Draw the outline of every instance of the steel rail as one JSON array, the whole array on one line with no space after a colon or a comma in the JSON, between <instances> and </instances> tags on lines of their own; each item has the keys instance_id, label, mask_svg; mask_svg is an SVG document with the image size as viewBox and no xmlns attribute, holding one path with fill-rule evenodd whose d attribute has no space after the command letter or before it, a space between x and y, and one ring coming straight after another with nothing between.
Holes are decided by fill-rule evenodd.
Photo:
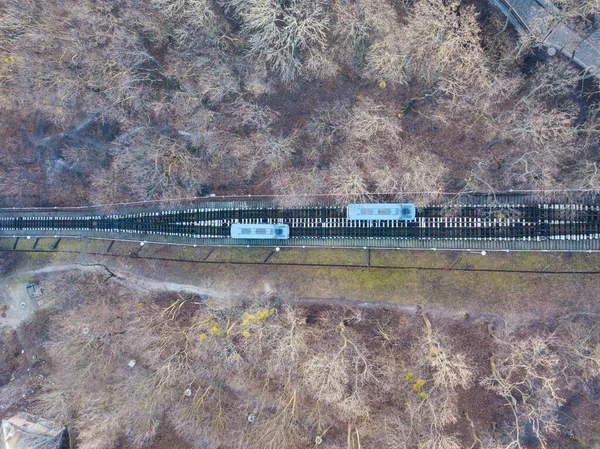
<instances>
[{"instance_id":1,"label":"steel rail","mask_svg":"<svg viewBox=\"0 0 600 449\"><path fill-rule=\"evenodd\" d=\"M476 247L486 247L481 242L523 241L536 242L555 240L564 243L550 245L550 249L600 249L600 206L593 201L586 204L529 204L486 202L480 198L473 203L451 201L441 204L418 207L416 221L347 220L345 206L331 203L289 209L279 208L271 202L217 203L163 210L135 209L116 214L73 212L0 213L0 236L27 236L33 233L49 236L72 234L82 237L128 236L129 240L167 242L171 241L205 245L221 245L244 244L250 246L260 246L257 241L229 238L230 226L234 223L284 223L290 225L290 240L271 242L284 246L332 246L332 242L341 242L341 246L393 247L411 247L409 242L428 241L446 241L479 242ZM539 244L540 249L548 248L548 244ZM489 244L490 249L498 249L496 245ZM414 246L423 247L422 242Z\"/></svg>"}]
</instances>

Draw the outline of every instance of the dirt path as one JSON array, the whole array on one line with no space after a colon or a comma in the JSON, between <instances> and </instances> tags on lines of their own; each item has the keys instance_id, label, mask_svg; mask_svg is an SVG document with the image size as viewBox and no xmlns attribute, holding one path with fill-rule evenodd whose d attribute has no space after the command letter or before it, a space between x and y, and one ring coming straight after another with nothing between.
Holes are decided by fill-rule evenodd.
<instances>
[{"instance_id":1,"label":"dirt path","mask_svg":"<svg viewBox=\"0 0 600 449\"><path fill-rule=\"evenodd\" d=\"M74 264L55 265L37 269L18 272L6 277L4 281L15 279L26 276L59 272L77 270L95 273L103 273L122 285L139 291L150 292L181 292L199 295L207 295L218 298L229 296L229 294L218 290L200 287L193 285L170 282L160 281L136 275L130 272L122 273L101 263L87 264L74 263Z\"/></svg>"},{"instance_id":2,"label":"dirt path","mask_svg":"<svg viewBox=\"0 0 600 449\"><path fill-rule=\"evenodd\" d=\"M17 280L22 277L36 275L78 270L89 273L103 274L113 281L128 288L144 293L157 292L180 292L198 295L205 295L217 299L227 298L232 299L232 293L220 290L202 287L194 285L156 280L146 276L137 275L128 270L118 270L100 263L85 264L81 263L71 263L18 272L6 277L3 281ZM316 304L322 305L327 304L341 307L378 308L384 308L397 310L406 313L419 313L422 309L419 304L403 305L380 301L365 301L336 298L314 298L301 297L297 298L288 298L288 301L303 305ZM432 313L437 316L442 315L449 317L453 315L439 310L429 310L428 313ZM25 281L20 288L11 290L24 291ZM31 310L28 314L23 314L23 318L30 317Z\"/></svg>"},{"instance_id":3,"label":"dirt path","mask_svg":"<svg viewBox=\"0 0 600 449\"><path fill-rule=\"evenodd\" d=\"M76 270L91 273L101 274L127 288L144 293L157 292L180 292L202 296L209 296L216 299L230 298L231 294L219 290L192 285L155 280L144 276L140 276L128 271L126 272L119 271L100 263L87 264L79 263L56 265L36 269L17 272L0 280L0 307L5 307L3 316L9 309L9 316L4 316L0 324L15 327L32 318L39 305L27 297L26 286L30 276Z\"/></svg>"}]
</instances>

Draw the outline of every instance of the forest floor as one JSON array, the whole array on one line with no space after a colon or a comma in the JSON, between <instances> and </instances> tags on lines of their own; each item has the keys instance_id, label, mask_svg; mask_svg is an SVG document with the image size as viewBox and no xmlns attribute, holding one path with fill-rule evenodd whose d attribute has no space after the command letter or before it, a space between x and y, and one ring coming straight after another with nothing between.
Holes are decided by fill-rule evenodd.
<instances>
[{"instance_id":1,"label":"forest floor","mask_svg":"<svg viewBox=\"0 0 600 449\"><path fill-rule=\"evenodd\" d=\"M238 34L242 23L230 7L214 11L219 23L210 31L189 23L198 35L178 38L181 23L148 2L124 1L120 8L109 2L67 2L42 11L32 4L22 10L10 4L5 16L14 18L16 32L1 30L0 39L9 42L0 75L6 79L0 96L2 167L0 204L8 206L99 204L127 201L193 197L209 194L348 194L360 199L365 193L570 188L596 188L595 166L597 155L595 89L593 81L583 81L574 66L563 58L551 58L539 47L522 47L517 33L487 1L473 0L430 10L431 17L407 3L327 2L327 30L319 62L289 83L282 80L261 58L248 58L249 35ZM102 37L105 27L129 31L122 36ZM52 45L66 34L73 35L68 44ZM96 27L98 42L88 36L90 26ZM401 53L408 63L389 63ZM459 53L441 57L450 47ZM39 35L48 47L40 50ZM298 62L309 63L308 53ZM52 87L42 99L38 93ZM444 35L448 45L437 41Z\"/></svg>"},{"instance_id":2,"label":"forest floor","mask_svg":"<svg viewBox=\"0 0 600 449\"><path fill-rule=\"evenodd\" d=\"M455 350L467 353L479 372L489 368L490 338L487 325L536 328L572 313L597 313L600 294L600 254L566 253L480 253L432 251L398 251L372 250L369 259L366 251L342 249L286 249L272 255L270 249L198 248L152 245L139 249L137 245L116 242L106 254L109 242L62 239L57 251L47 250L54 242L38 242L36 250L13 251L9 239L4 239L0 256L2 304L6 316L0 319L2 359L0 384L23 385L23 397L12 403L0 401L0 419L26 406L35 391L29 390L32 380L43 383L54 370L43 354L48 331L48 312L35 313L39 306L33 302L24 310L16 305L21 301L27 282L37 282L42 291L47 287L55 290L65 274L94 272L109 281L118 283L123 292L123 300L134 307L138 300L146 302L149 294L191 294L214 311L234 307L251 297L277 297L290 304L306 309L309 317L349 309L360 309L372 319L383 320L392 315L415 317L424 310L434 323L434 327L443 329ZM500 415L494 409L493 397L477 384L469 394L477 399L460 406L482 412L474 419L477 429L484 429ZM588 401L577 401L564 408L578 417L569 425L576 426L577 435L594 435L593 404ZM153 448L190 447L167 427L160 431ZM468 428L459 423L456 428L468 436ZM329 437L344 439L337 428ZM267 263L261 263L270 254ZM16 332L10 329L20 325Z\"/></svg>"}]
</instances>

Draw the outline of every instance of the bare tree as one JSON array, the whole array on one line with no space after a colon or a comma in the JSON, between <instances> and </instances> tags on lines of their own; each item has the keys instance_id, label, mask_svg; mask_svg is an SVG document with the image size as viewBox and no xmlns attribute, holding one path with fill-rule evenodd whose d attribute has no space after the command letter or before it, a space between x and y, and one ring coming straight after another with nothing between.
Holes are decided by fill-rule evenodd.
<instances>
[{"instance_id":1,"label":"bare tree","mask_svg":"<svg viewBox=\"0 0 600 449\"><path fill-rule=\"evenodd\" d=\"M235 0L225 0L221 3L242 21L242 29L247 38L248 48L251 56L265 60L280 77L284 81L288 82L295 78L302 69L302 57L311 52L317 52L325 46L327 28L330 20L326 4L320 0L294 0L283 3L273 0L253 0L249 1Z\"/></svg>"},{"instance_id":2,"label":"bare tree","mask_svg":"<svg viewBox=\"0 0 600 449\"><path fill-rule=\"evenodd\" d=\"M179 21L185 19L197 27L210 26L215 26L216 17L210 1L206 0L152 0L152 3L162 12L172 19Z\"/></svg>"},{"instance_id":3,"label":"bare tree","mask_svg":"<svg viewBox=\"0 0 600 449\"><path fill-rule=\"evenodd\" d=\"M119 181L127 181L127 185L121 184L119 188L129 190L137 199L156 198L175 198L196 193L207 177L202 165L202 160L197 150L190 148L180 139L148 129L142 129L128 141L119 142L111 150L114 158L112 167L115 172L115 179Z\"/></svg>"},{"instance_id":4,"label":"bare tree","mask_svg":"<svg viewBox=\"0 0 600 449\"><path fill-rule=\"evenodd\" d=\"M346 126L346 133L349 138L366 146L383 144L392 145L399 143L399 135L401 128L396 116L384 105L377 105L372 99L365 97L359 97L350 114Z\"/></svg>"},{"instance_id":5,"label":"bare tree","mask_svg":"<svg viewBox=\"0 0 600 449\"><path fill-rule=\"evenodd\" d=\"M344 195L351 199L367 198L370 189L366 177L357 163L356 159L349 155L343 156L332 164L327 179L330 192L336 195Z\"/></svg>"},{"instance_id":6,"label":"bare tree","mask_svg":"<svg viewBox=\"0 0 600 449\"><path fill-rule=\"evenodd\" d=\"M311 169L302 171L292 167L275 171L271 179L271 183L274 193L285 196L277 198L277 203L285 207L293 207L313 202L321 195L328 194L326 180L327 173L319 170L315 167Z\"/></svg>"},{"instance_id":7,"label":"bare tree","mask_svg":"<svg viewBox=\"0 0 600 449\"><path fill-rule=\"evenodd\" d=\"M482 385L490 389L503 398L513 414L513 422L507 432L508 438L504 443L506 448L523 448L523 434L527 422L532 426L532 430L542 447L547 447L547 436L559 431L558 408L564 403L564 399L560 393L559 380L561 361L554 348L555 340L553 336L534 336L524 339L512 338L501 340L496 336L498 343L498 351L490 359L491 375L482 380Z\"/></svg>"},{"instance_id":8,"label":"bare tree","mask_svg":"<svg viewBox=\"0 0 600 449\"><path fill-rule=\"evenodd\" d=\"M507 184L510 185L510 179L515 180L523 185L548 187L556 183L559 179L559 174L567 158L576 152L576 140L577 128L573 125L577 115L573 108L564 110L552 110L547 108L541 103L533 101L527 101L497 118L492 125L495 129L500 130L501 135L489 143L491 148L506 140L511 142L514 147L510 160L506 162L508 180Z\"/></svg>"},{"instance_id":9,"label":"bare tree","mask_svg":"<svg viewBox=\"0 0 600 449\"><path fill-rule=\"evenodd\" d=\"M403 82L408 77L417 76L424 79L429 85L436 85L441 89L453 94L463 91L465 86L479 85L485 82L487 75L486 60L480 43L480 30L475 9L456 2L444 2L436 0L419 0L409 12L407 23L383 42L374 45L367 55L367 66L368 72L384 78L388 75L392 81Z\"/></svg>"}]
</instances>

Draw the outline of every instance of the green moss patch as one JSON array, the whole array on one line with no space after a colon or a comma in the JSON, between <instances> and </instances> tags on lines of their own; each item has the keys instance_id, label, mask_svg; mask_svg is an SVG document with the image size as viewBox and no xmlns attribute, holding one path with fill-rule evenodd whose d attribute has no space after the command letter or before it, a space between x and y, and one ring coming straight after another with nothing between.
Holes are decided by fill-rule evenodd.
<instances>
[{"instance_id":1,"label":"green moss patch","mask_svg":"<svg viewBox=\"0 0 600 449\"><path fill-rule=\"evenodd\" d=\"M21 237L23 238L19 238L15 249L20 250L28 251L33 249L33 247L36 241L36 238L32 238L28 239L25 237Z\"/></svg>"},{"instance_id":2,"label":"green moss patch","mask_svg":"<svg viewBox=\"0 0 600 449\"><path fill-rule=\"evenodd\" d=\"M52 251L56 242L59 239L55 238L51 237L52 238L40 238L35 248L36 251Z\"/></svg>"},{"instance_id":3,"label":"green moss patch","mask_svg":"<svg viewBox=\"0 0 600 449\"><path fill-rule=\"evenodd\" d=\"M87 244L85 248L88 253L95 254L105 254L111 242L110 240L95 240L89 239L91 240L87 240Z\"/></svg>"},{"instance_id":4,"label":"green moss patch","mask_svg":"<svg viewBox=\"0 0 600 449\"><path fill-rule=\"evenodd\" d=\"M108 254L113 255L128 256L132 256L136 255L141 257L144 250L144 247L140 245L140 242L118 241L115 240ZM110 245L110 241L108 244Z\"/></svg>"},{"instance_id":5,"label":"green moss patch","mask_svg":"<svg viewBox=\"0 0 600 449\"><path fill-rule=\"evenodd\" d=\"M210 253L212 248L204 246L197 247L187 246L163 245L151 243L146 243L143 249L139 254L140 257L160 258L177 259L189 261L203 261Z\"/></svg>"},{"instance_id":6,"label":"green moss patch","mask_svg":"<svg viewBox=\"0 0 600 449\"><path fill-rule=\"evenodd\" d=\"M12 250L16 239L14 238L0 238L0 250Z\"/></svg>"},{"instance_id":7,"label":"green moss patch","mask_svg":"<svg viewBox=\"0 0 600 449\"><path fill-rule=\"evenodd\" d=\"M57 246L56 250L62 252L84 252L86 247L86 239L68 238L61 238Z\"/></svg>"},{"instance_id":8,"label":"green moss patch","mask_svg":"<svg viewBox=\"0 0 600 449\"><path fill-rule=\"evenodd\" d=\"M366 266L368 262L368 255L366 250L362 249L339 249L317 248L282 248L280 252L275 253L269 260L270 263L290 263L336 265L361 265Z\"/></svg>"},{"instance_id":9,"label":"green moss patch","mask_svg":"<svg viewBox=\"0 0 600 449\"><path fill-rule=\"evenodd\" d=\"M451 266L458 257L458 253L449 251L441 252L428 251L406 250L375 250L371 249L371 266L398 267L431 268L447 268Z\"/></svg>"},{"instance_id":10,"label":"green moss patch","mask_svg":"<svg viewBox=\"0 0 600 449\"><path fill-rule=\"evenodd\" d=\"M274 250L274 248L257 248L249 247L251 248L228 247L220 247L214 249L207 260L213 262L234 262L259 263L264 261Z\"/></svg>"},{"instance_id":11,"label":"green moss patch","mask_svg":"<svg viewBox=\"0 0 600 449\"><path fill-rule=\"evenodd\" d=\"M473 252L469 253L460 253L460 258L452 268L459 269L501 270L518 271L539 271L543 272L562 271L600 271L600 254L596 253L555 253L533 252L514 252L510 253L496 252L489 252L484 256L479 252Z\"/></svg>"}]
</instances>

